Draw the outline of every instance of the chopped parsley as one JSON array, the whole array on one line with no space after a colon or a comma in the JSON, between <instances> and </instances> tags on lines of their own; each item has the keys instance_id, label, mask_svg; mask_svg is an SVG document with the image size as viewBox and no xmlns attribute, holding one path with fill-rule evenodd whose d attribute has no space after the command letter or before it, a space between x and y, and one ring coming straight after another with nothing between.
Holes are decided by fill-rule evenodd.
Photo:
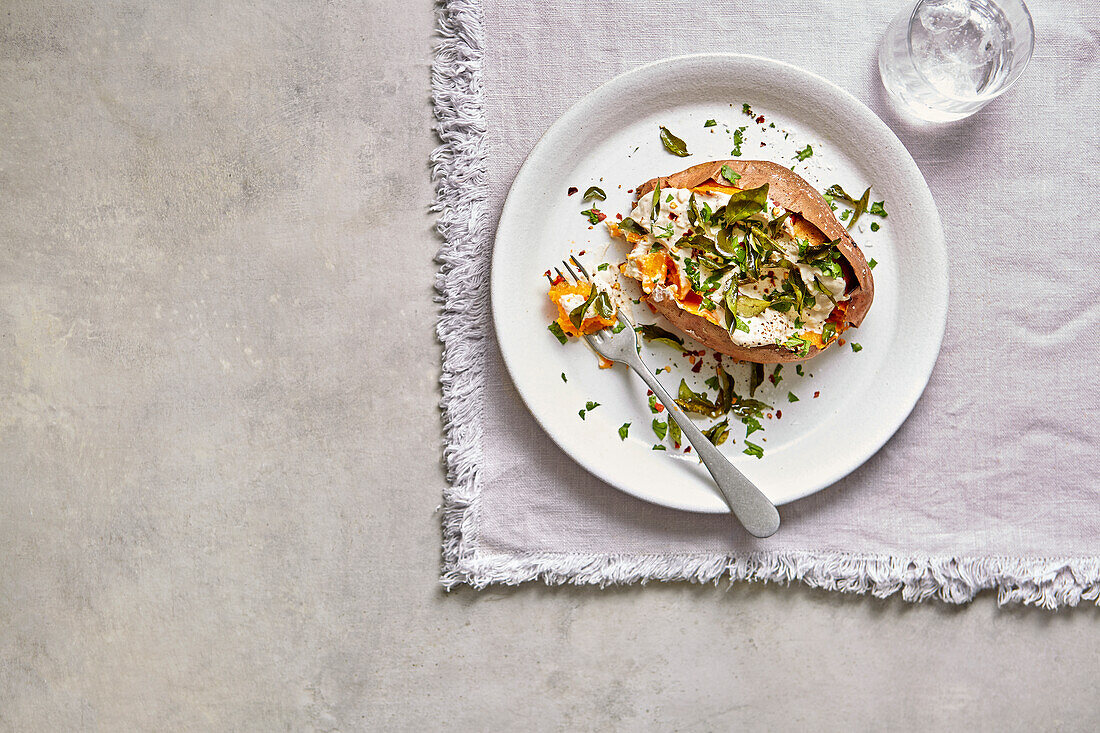
<instances>
[{"instance_id":1,"label":"chopped parsley","mask_svg":"<svg viewBox=\"0 0 1100 733\"><path fill-rule=\"evenodd\" d=\"M624 441L628 436L628 434L631 423L627 422L618 428L618 432L620 439Z\"/></svg>"},{"instance_id":2,"label":"chopped parsley","mask_svg":"<svg viewBox=\"0 0 1100 733\"><path fill-rule=\"evenodd\" d=\"M839 217L841 221L847 221L850 216L852 212L851 210L845 210L845 211L841 213L840 217Z\"/></svg>"},{"instance_id":3,"label":"chopped parsley","mask_svg":"<svg viewBox=\"0 0 1100 733\"><path fill-rule=\"evenodd\" d=\"M658 436L658 438L663 440L666 436L668 427L666 423L658 420L659 419L653 419L651 424L653 432Z\"/></svg>"},{"instance_id":4,"label":"chopped parsley","mask_svg":"<svg viewBox=\"0 0 1100 733\"><path fill-rule=\"evenodd\" d=\"M868 263L868 265L870 269L874 269L877 264L877 262L873 257Z\"/></svg>"},{"instance_id":5,"label":"chopped parsley","mask_svg":"<svg viewBox=\"0 0 1100 733\"><path fill-rule=\"evenodd\" d=\"M804 376L803 364L797 364L796 367L796 373L800 376Z\"/></svg>"},{"instance_id":6,"label":"chopped parsley","mask_svg":"<svg viewBox=\"0 0 1100 733\"><path fill-rule=\"evenodd\" d=\"M555 321L548 325L548 330L558 339L561 344L566 344L569 339L558 322Z\"/></svg>"},{"instance_id":7,"label":"chopped parsley","mask_svg":"<svg viewBox=\"0 0 1100 733\"><path fill-rule=\"evenodd\" d=\"M745 440L746 447L743 452L745 454L754 456L758 458L763 458L763 448L747 440Z\"/></svg>"},{"instance_id":8,"label":"chopped parsley","mask_svg":"<svg viewBox=\"0 0 1100 733\"><path fill-rule=\"evenodd\" d=\"M854 342L853 341L850 345L853 352L858 352L862 350L862 345L858 343Z\"/></svg>"},{"instance_id":9,"label":"chopped parsley","mask_svg":"<svg viewBox=\"0 0 1100 733\"><path fill-rule=\"evenodd\" d=\"M716 120L712 119L707 119L703 125L705 129L706 128L713 127L717 125L717 124Z\"/></svg>"},{"instance_id":10,"label":"chopped parsley","mask_svg":"<svg viewBox=\"0 0 1100 733\"><path fill-rule=\"evenodd\" d=\"M873 202L868 210L868 213L886 218L888 215L884 208L884 201L879 201L877 202Z\"/></svg>"},{"instance_id":11,"label":"chopped parsley","mask_svg":"<svg viewBox=\"0 0 1100 733\"><path fill-rule=\"evenodd\" d=\"M803 150L797 152L795 157L800 161L803 161L813 155L813 151L811 145L807 144Z\"/></svg>"},{"instance_id":12,"label":"chopped parsley","mask_svg":"<svg viewBox=\"0 0 1100 733\"><path fill-rule=\"evenodd\" d=\"M652 450L658 450L663 451L667 450L666 446L660 444L657 444L653 445Z\"/></svg>"},{"instance_id":13,"label":"chopped parsley","mask_svg":"<svg viewBox=\"0 0 1100 733\"><path fill-rule=\"evenodd\" d=\"M612 328L612 333L618 333L625 329L625 325L621 321L617 321L615 325Z\"/></svg>"},{"instance_id":14,"label":"chopped parsley","mask_svg":"<svg viewBox=\"0 0 1100 733\"><path fill-rule=\"evenodd\" d=\"M721 176L732 184L736 184L739 179L740 179L741 175L737 173L728 165L723 165L721 169Z\"/></svg>"},{"instance_id":15,"label":"chopped parsley","mask_svg":"<svg viewBox=\"0 0 1100 733\"><path fill-rule=\"evenodd\" d=\"M588 411L593 411L596 407L600 406L600 403L591 401L587 401L585 408Z\"/></svg>"},{"instance_id":16,"label":"chopped parsley","mask_svg":"<svg viewBox=\"0 0 1100 733\"><path fill-rule=\"evenodd\" d=\"M788 392L788 401L789 403L793 403L799 401L799 398L791 392Z\"/></svg>"},{"instance_id":17,"label":"chopped parsley","mask_svg":"<svg viewBox=\"0 0 1100 733\"><path fill-rule=\"evenodd\" d=\"M601 271L605 271L609 268L609 264L605 262L601 263L597 266L597 270Z\"/></svg>"},{"instance_id":18,"label":"chopped parsley","mask_svg":"<svg viewBox=\"0 0 1100 733\"><path fill-rule=\"evenodd\" d=\"M743 103L742 108L742 113L746 115L751 117L755 117L755 116L749 104L747 103Z\"/></svg>"},{"instance_id":19,"label":"chopped parsley","mask_svg":"<svg viewBox=\"0 0 1100 733\"><path fill-rule=\"evenodd\" d=\"M578 413L581 419L585 420L586 413L584 409L580 409Z\"/></svg>"},{"instance_id":20,"label":"chopped parsley","mask_svg":"<svg viewBox=\"0 0 1100 733\"><path fill-rule=\"evenodd\" d=\"M567 383L567 380L566 375L563 371L560 376L563 382L563 383Z\"/></svg>"},{"instance_id":21,"label":"chopped parsley","mask_svg":"<svg viewBox=\"0 0 1100 733\"><path fill-rule=\"evenodd\" d=\"M659 412L657 408L656 398L655 395L649 395L648 402L650 411L655 414Z\"/></svg>"},{"instance_id":22,"label":"chopped parsley","mask_svg":"<svg viewBox=\"0 0 1100 733\"><path fill-rule=\"evenodd\" d=\"M880 229L880 225L876 222L872 222L870 225L870 228L872 232L878 231Z\"/></svg>"},{"instance_id":23,"label":"chopped parsley","mask_svg":"<svg viewBox=\"0 0 1100 733\"><path fill-rule=\"evenodd\" d=\"M733 132L733 138L734 146L730 154L739 158L742 154L741 147L744 141L743 133L747 127L740 127Z\"/></svg>"},{"instance_id":24,"label":"chopped parsley","mask_svg":"<svg viewBox=\"0 0 1100 733\"><path fill-rule=\"evenodd\" d=\"M771 375L771 380L774 385L778 386L779 382L782 381L782 377L780 374L783 365L777 363Z\"/></svg>"}]
</instances>

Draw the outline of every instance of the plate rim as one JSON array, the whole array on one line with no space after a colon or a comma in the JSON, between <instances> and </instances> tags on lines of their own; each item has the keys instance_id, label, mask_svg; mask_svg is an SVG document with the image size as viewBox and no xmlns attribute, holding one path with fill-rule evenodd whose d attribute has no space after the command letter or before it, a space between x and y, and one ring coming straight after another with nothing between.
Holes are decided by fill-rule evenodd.
<instances>
[{"instance_id":1,"label":"plate rim","mask_svg":"<svg viewBox=\"0 0 1100 733\"><path fill-rule=\"evenodd\" d=\"M934 333L935 349L919 378L920 387L903 404L904 408L882 433L881 440L868 441L874 446L865 456L825 484L784 497L775 504L782 505L810 496L834 485L866 463L894 436L910 415L926 389L942 349L950 297L948 260L942 221L927 181L912 156L893 130L872 110L854 95L823 76L791 63L757 55L726 52L702 52L662 58L621 72L580 97L549 125L524 159L509 187L498 218L490 261L490 309L496 341L509 376L526 408L541 428L563 452L584 469L619 491L648 503L694 513L729 513L725 508L709 508L673 500L660 500L651 495L634 491L609 468L598 462L584 460L574 455L532 406L532 399L520 381L509 348L501 337L503 299L496 296L499 288L504 286L497 274L502 268L499 264L502 224L519 186L531 172L531 164L549 144L554 133L581 117L600 95L636 76L644 75L659 67L689 64L694 61L761 64L806 77L849 105L861 110L867 124L882 136L904 166L920 180L917 195L927 198L918 208L931 215L930 227L936 235L929 245L935 260L931 269L938 276L936 286L943 291L942 304L934 315L937 326Z\"/></svg>"}]
</instances>

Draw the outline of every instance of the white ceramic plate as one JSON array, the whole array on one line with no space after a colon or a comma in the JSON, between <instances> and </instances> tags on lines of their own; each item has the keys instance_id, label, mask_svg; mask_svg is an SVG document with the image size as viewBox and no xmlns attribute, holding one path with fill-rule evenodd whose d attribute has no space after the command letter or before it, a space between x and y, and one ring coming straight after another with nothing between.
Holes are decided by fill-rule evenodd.
<instances>
[{"instance_id":1,"label":"white ceramic plate","mask_svg":"<svg viewBox=\"0 0 1100 733\"><path fill-rule=\"evenodd\" d=\"M567 188L600 185L609 197L597 207L610 215L628 212L634 198L627 190L654 176L668 174L707 160L730 157L734 129L745 126L741 158L781 161L822 189L835 182L857 197L870 184L874 200L885 199L888 219L864 216L853 233L868 259L877 259L875 301L863 325L843 335L864 348L834 347L803 365L807 376L796 376L794 365L784 366L778 386L767 384L755 395L782 410L782 419L764 419L766 430L749 438L766 450L762 460L743 454L745 430L737 421L722 449L777 504L793 501L836 482L866 461L896 432L922 393L938 355L946 319L948 280L943 233L934 201L915 163L889 128L856 98L820 77L777 61L741 55L705 54L660 61L618 76L580 100L547 131L516 176L501 217L492 260L491 287L494 322L504 359L521 396L548 434L584 467L608 483L639 498L680 509L703 512L728 511L705 469L691 455L656 450L644 383L623 366L601 371L588 347L574 340L563 346L546 330L555 313L547 298L544 271L583 249L586 263L621 262L626 249L581 215L581 194L567 196ZM673 393L683 375L696 386L713 373L712 358L697 376L682 355L660 344L643 347L643 357L651 367L672 366L660 379ZM692 155L682 159L667 152L658 139L661 124L685 140ZM747 365L733 372L739 393L748 393ZM766 121L761 126L742 113L745 101ZM810 143L814 156L799 163L793 153ZM581 420L578 413L588 400L601 403ZM629 439L620 441L618 427L630 421ZM655 320L643 307L638 320ZM876 233L868 229L872 220L882 225ZM708 118L720 124L705 129ZM788 391L800 399L789 403Z\"/></svg>"}]
</instances>

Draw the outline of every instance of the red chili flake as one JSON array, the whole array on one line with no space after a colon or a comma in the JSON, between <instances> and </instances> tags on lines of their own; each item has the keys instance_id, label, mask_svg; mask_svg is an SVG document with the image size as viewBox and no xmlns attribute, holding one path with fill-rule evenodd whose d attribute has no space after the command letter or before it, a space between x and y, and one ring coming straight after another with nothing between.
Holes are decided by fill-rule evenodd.
<instances>
[{"instance_id":1,"label":"red chili flake","mask_svg":"<svg viewBox=\"0 0 1100 733\"><path fill-rule=\"evenodd\" d=\"M583 256L586 254L586 250L581 250L578 254L578 256Z\"/></svg>"},{"instance_id":2,"label":"red chili flake","mask_svg":"<svg viewBox=\"0 0 1100 733\"><path fill-rule=\"evenodd\" d=\"M606 214L597 210L598 217L598 221L603 221L607 218Z\"/></svg>"},{"instance_id":3,"label":"red chili flake","mask_svg":"<svg viewBox=\"0 0 1100 733\"><path fill-rule=\"evenodd\" d=\"M820 391L815 391L813 398L817 399L820 394Z\"/></svg>"},{"instance_id":4,"label":"red chili flake","mask_svg":"<svg viewBox=\"0 0 1100 733\"><path fill-rule=\"evenodd\" d=\"M722 354L716 351L714 355L717 363L720 364L722 363Z\"/></svg>"},{"instance_id":5,"label":"red chili flake","mask_svg":"<svg viewBox=\"0 0 1100 733\"><path fill-rule=\"evenodd\" d=\"M703 365L703 361L699 360L692 368L691 371L694 373L699 373Z\"/></svg>"},{"instance_id":6,"label":"red chili flake","mask_svg":"<svg viewBox=\"0 0 1100 733\"><path fill-rule=\"evenodd\" d=\"M633 193L634 191L634 189L632 188L627 190L627 193Z\"/></svg>"},{"instance_id":7,"label":"red chili flake","mask_svg":"<svg viewBox=\"0 0 1100 733\"><path fill-rule=\"evenodd\" d=\"M669 219L673 221L677 220L678 216L675 212L669 212L668 217L669 215Z\"/></svg>"},{"instance_id":8,"label":"red chili flake","mask_svg":"<svg viewBox=\"0 0 1100 733\"><path fill-rule=\"evenodd\" d=\"M765 147L766 145L766 143L762 141L760 144L761 147Z\"/></svg>"},{"instance_id":9,"label":"red chili flake","mask_svg":"<svg viewBox=\"0 0 1100 733\"><path fill-rule=\"evenodd\" d=\"M767 419L771 419L773 417L772 413L767 413L766 415Z\"/></svg>"},{"instance_id":10,"label":"red chili flake","mask_svg":"<svg viewBox=\"0 0 1100 733\"><path fill-rule=\"evenodd\" d=\"M690 447L692 446L688 446L684 449L684 453L690 453L692 448Z\"/></svg>"},{"instance_id":11,"label":"red chili flake","mask_svg":"<svg viewBox=\"0 0 1100 733\"><path fill-rule=\"evenodd\" d=\"M763 123L765 122L765 118L762 114L756 118L756 122L759 123Z\"/></svg>"},{"instance_id":12,"label":"red chili flake","mask_svg":"<svg viewBox=\"0 0 1100 733\"><path fill-rule=\"evenodd\" d=\"M647 389L647 396L652 396L654 393L650 390Z\"/></svg>"},{"instance_id":13,"label":"red chili flake","mask_svg":"<svg viewBox=\"0 0 1100 733\"><path fill-rule=\"evenodd\" d=\"M616 216L617 220L620 220L620 222L623 218L621 213L617 213Z\"/></svg>"},{"instance_id":14,"label":"red chili flake","mask_svg":"<svg viewBox=\"0 0 1100 733\"><path fill-rule=\"evenodd\" d=\"M567 195L571 196L577 193L580 190L576 187L569 187L567 191Z\"/></svg>"},{"instance_id":15,"label":"red chili flake","mask_svg":"<svg viewBox=\"0 0 1100 733\"><path fill-rule=\"evenodd\" d=\"M768 378L770 382L774 385L777 384L775 375L771 374Z\"/></svg>"},{"instance_id":16,"label":"red chili flake","mask_svg":"<svg viewBox=\"0 0 1100 733\"><path fill-rule=\"evenodd\" d=\"M782 414L781 410L777 410L776 413L776 418L781 420Z\"/></svg>"},{"instance_id":17,"label":"red chili flake","mask_svg":"<svg viewBox=\"0 0 1100 733\"><path fill-rule=\"evenodd\" d=\"M548 268L544 273L544 276L548 278L551 276L551 272Z\"/></svg>"},{"instance_id":18,"label":"red chili flake","mask_svg":"<svg viewBox=\"0 0 1100 733\"><path fill-rule=\"evenodd\" d=\"M655 406L657 413L661 413L665 408L664 407L661 403L657 403Z\"/></svg>"}]
</instances>

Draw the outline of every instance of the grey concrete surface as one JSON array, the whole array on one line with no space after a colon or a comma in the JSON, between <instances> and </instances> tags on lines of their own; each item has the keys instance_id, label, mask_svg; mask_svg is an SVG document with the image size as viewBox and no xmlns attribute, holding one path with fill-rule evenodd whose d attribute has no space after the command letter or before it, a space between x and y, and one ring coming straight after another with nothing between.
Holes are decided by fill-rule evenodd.
<instances>
[{"instance_id":1,"label":"grey concrete surface","mask_svg":"<svg viewBox=\"0 0 1100 733\"><path fill-rule=\"evenodd\" d=\"M608 590L532 587L446 594L438 588L441 429L432 283L434 251L427 158L433 146L428 88L433 12L431 0L306 3L51 3L22 0L0 10L0 730L928 730L1086 730L1100 728L1100 615L1092 608L1060 613L998 608L988 595L965 609L840 596L798 588L657 586Z\"/></svg>"}]
</instances>

